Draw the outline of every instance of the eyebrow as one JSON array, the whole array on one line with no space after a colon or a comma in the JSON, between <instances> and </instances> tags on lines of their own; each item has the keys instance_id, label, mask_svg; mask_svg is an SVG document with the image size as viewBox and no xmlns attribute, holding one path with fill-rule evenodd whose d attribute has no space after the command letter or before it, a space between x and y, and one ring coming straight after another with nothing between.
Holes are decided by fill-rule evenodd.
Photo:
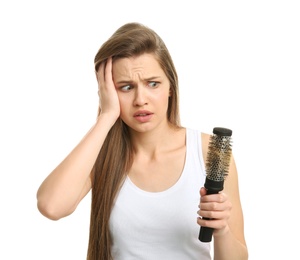
<instances>
[{"instance_id":1,"label":"eyebrow","mask_svg":"<svg viewBox=\"0 0 300 260\"><path fill-rule=\"evenodd\" d=\"M147 82L156 80L160 80L161 77L159 76L154 76L147 78L143 79L143 81L147 81ZM135 82L131 80L119 80L121 81L117 81L116 84L131 84Z\"/></svg>"}]
</instances>

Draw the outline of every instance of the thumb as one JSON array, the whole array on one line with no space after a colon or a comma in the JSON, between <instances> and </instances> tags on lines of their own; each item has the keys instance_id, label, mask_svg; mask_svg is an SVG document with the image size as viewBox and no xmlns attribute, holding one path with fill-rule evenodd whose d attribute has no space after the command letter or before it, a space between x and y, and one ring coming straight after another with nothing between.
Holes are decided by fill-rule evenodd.
<instances>
[{"instance_id":1,"label":"thumb","mask_svg":"<svg viewBox=\"0 0 300 260\"><path fill-rule=\"evenodd\" d=\"M207 191L203 186L200 190L200 195L201 197L207 194Z\"/></svg>"}]
</instances>

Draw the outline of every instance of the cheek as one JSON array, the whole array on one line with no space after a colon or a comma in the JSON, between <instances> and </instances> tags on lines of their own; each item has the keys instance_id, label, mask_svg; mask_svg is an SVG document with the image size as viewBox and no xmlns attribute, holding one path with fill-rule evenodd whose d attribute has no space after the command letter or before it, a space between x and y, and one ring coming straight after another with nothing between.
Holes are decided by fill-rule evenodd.
<instances>
[{"instance_id":1,"label":"cheek","mask_svg":"<svg viewBox=\"0 0 300 260\"><path fill-rule=\"evenodd\" d=\"M119 103L121 107L125 105L123 104L126 104L126 100L127 100L123 95L118 93L118 95Z\"/></svg>"},{"instance_id":2,"label":"cheek","mask_svg":"<svg viewBox=\"0 0 300 260\"><path fill-rule=\"evenodd\" d=\"M129 105L129 99L124 97L120 95L119 96L120 112L121 114L120 115L122 118L125 113L126 115L126 110L127 112L130 106Z\"/></svg>"},{"instance_id":3,"label":"cheek","mask_svg":"<svg viewBox=\"0 0 300 260\"><path fill-rule=\"evenodd\" d=\"M164 92L162 93L156 98L160 103L160 104L164 106L164 105L168 105L169 97L169 93Z\"/></svg>"}]
</instances>

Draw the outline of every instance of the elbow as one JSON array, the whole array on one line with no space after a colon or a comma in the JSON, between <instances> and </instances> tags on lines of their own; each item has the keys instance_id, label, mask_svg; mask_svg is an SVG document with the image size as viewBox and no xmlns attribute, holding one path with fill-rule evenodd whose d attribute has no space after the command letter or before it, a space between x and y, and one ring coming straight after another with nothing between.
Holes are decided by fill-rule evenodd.
<instances>
[{"instance_id":1,"label":"elbow","mask_svg":"<svg viewBox=\"0 0 300 260\"><path fill-rule=\"evenodd\" d=\"M45 203L38 201L37 203L37 207L40 213L47 218L51 220L57 221L58 220L61 218L62 218L58 213L58 212L51 207Z\"/></svg>"},{"instance_id":2,"label":"elbow","mask_svg":"<svg viewBox=\"0 0 300 260\"><path fill-rule=\"evenodd\" d=\"M37 203L37 207L40 213L47 218L51 220L56 221L71 214L72 213L68 213L64 211L66 210L61 210L58 206L44 201L38 200Z\"/></svg>"}]
</instances>

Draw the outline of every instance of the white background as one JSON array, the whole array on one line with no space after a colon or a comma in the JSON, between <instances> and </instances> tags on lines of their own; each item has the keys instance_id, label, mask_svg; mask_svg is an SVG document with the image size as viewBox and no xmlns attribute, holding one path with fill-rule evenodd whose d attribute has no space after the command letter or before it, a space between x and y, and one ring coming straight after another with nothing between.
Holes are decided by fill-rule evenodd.
<instances>
[{"instance_id":1,"label":"white background","mask_svg":"<svg viewBox=\"0 0 300 260\"><path fill-rule=\"evenodd\" d=\"M180 84L182 125L210 132L215 125L233 129L233 148L239 172L240 189L245 219L245 232L251 260L280 259L300 259L298 240L299 230L299 136L300 9L297 1L267 1L263 0L245 1L143 1L139 0L115 1L84 1L72 0L32 1L13 0L0 2L0 122L0 200L0 234L1 242L0 259L63 260L70 259L77 260L85 259L88 239L90 197L86 197L72 215L56 222L48 220L39 213L36 207L36 192L41 182L79 141L94 122L97 111L97 85L94 74L93 59L100 45L123 23L134 21L142 22L157 31L168 46L178 71Z\"/></svg>"}]
</instances>

